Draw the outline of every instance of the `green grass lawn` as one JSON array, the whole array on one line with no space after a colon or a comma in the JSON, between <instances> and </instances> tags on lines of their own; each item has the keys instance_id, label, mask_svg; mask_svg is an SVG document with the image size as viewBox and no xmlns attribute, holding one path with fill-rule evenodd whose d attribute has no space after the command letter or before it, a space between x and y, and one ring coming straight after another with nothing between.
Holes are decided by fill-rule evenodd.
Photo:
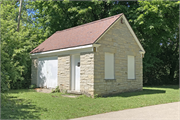
<instances>
[{"instance_id":1,"label":"green grass lawn","mask_svg":"<svg viewBox=\"0 0 180 120\"><path fill-rule=\"evenodd\" d=\"M175 102L179 101L179 85L168 85L170 86L147 87L143 87L143 91L137 92L123 93L109 97L105 97L95 98L95 99L82 96L76 98L72 98L62 97L60 93L39 93L32 90L22 89L24 90L12 90L5 93L1 93L1 119L67 119L80 117L109 112L114 111L140 107L153 105L166 103Z\"/></svg>"}]
</instances>

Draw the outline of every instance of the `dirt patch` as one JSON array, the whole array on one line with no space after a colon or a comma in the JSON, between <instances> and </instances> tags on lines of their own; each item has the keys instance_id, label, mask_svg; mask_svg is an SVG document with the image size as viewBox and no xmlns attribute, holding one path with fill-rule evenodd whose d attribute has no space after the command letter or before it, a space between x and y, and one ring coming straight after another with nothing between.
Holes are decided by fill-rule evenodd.
<instances>
[{"instance_id":1,"label":"dirt patch","mask_svg":"<svg viewBox=\"0 0 180 120\"><path fill-rule=\"evenodd\" d=\"M61 95L64 97L75 98L79 96L69 95Z\"/></svg>"},{"instance_id":2,"label":"dirt patch","mask_svg":"<svg viewBox=\"0 0 180 120\"><path fill-rule=\"evenodd\" d=\"M46 93L50 93L54 90L52 89L40 88L36 88L34 89L38 92Z\"/></svg>"}]
</instances>

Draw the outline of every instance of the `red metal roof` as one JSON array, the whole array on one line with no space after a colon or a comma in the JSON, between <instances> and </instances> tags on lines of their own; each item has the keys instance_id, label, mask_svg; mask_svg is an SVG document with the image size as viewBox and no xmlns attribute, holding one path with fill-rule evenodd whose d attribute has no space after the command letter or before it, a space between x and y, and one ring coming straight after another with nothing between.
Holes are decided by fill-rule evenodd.
<instances>
[{"instance_id":1,"label":"red metal roof","mask_svg":"<svg viewBox=\"0 0 180 120\"><path fill-rule=\"evenodd\" d=\"M51 36L42 43L40 45L30 52L31 53L37 53L42 52L55 50L67 48L79 46L85 45L92 44L110 27L119 17L123 15L124 14L119 14L117 15L102 19L92 22L78 26L60 31L58 31Z\"/></svg>"}]
</instances>

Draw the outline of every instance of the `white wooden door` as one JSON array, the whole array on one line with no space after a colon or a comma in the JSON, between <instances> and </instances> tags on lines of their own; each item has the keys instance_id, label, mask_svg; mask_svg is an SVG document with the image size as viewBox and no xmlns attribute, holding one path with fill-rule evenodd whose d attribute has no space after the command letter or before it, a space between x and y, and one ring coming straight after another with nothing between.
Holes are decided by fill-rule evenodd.
<instances>
[{"instance_id":1,"label":"white wooden door","mask_svg":"<svg viewBox=\"0 0 180 120\"><path fill-rule=\"evenodd\" d=\"M75 90L78 91L80 90L80 55L76 55L75 60Z\"/></svg>"},{"instance_id":2,"label":"white wooden door","mask_svg":"<svg viewBox=\"0 0 180 120\"><path fill-rule=\"evenodd\" d=\"M47 88L56 88L57 86L57 78L58 66L58 62L57 57L51 57L53 58L49 58L47 61L46 66L47 77L46 75L47 79Z\"/></svg>"},{"instance_id":3,"label":"white wooden door","mask_svg":"<svg viewBox=\"0 0 180 120\"><path fill-rule=\"evenodd\" d=\"M47 81L46 76L46 60L43 58L39 58L38 61L38 74L37 87L43 87L47 85L46 82Z\"/></svg>"},{"instance_id":4,"label":"white wooden door","mask_svg":"<svg viewBox=\"0 0 180 120\"><path fill-rule=\"evenodd\" d=\"M56 88L57 84L57 76L58 66L57 57L52 57L48 58L39 58L38 63L38 79L37 86L40 87L55 88Z\"/></svg>"},{"instance_id":5,"label":"white wooden door","mask_svg":"<svg viewBox=\"0 0 180 120\"><path fill-rule=\"evenodd\" d=\"M80 89L80 55L72 55L71 58L72 56L71 61L71 90L79 91Z\"/></svg>"}]
</instances>

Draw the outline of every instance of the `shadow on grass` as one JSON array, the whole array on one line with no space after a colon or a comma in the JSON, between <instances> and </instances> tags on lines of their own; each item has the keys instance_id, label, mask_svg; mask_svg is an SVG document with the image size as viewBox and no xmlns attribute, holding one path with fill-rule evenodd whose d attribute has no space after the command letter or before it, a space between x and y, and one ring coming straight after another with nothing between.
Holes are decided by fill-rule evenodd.
<instances>
[{"instance_id":1,"label":"shadow on grass","mask_svg":"<svg viewBox=\"0 0 180 120\"><path fill-rule=\"evenodd\" d=\"M162 85L158 86L143 86L145 87L158 88L164 88L175 89L179 89L179 85Z\"/></svg>"},{"instance_id":2,"label":"shadow on grass","mask_svg":"<svg viewBox=\"0 0 180 120\"><path fill-rule=\"evenodd\" d=\"M164 90L157 90L147 89L143 89L143 91L127 92L125 93L120 93L107 96L105 97L128 97L135 96L144 95L153 94L166 93L166 91Z\"/></svg>"},{"instance_id":3,"label":"shadow on grass","mask_svg":"<svg viewBox=\"0 0 180 120\"><path fill-rule=\"evenodd\" d=\"M36 92L36 90L34 89L15 89L11 90L4 93L18 93L31 92Z\"/></svg>"},{"instance_id":4,"label":"shadow on grass","mask_svg":"<svg viewBox=\"0 0 180 120\"><path fill-rule=\"evenodd\" d=\"M19 99L16 97L9 96L1 94L1 119L40 119L39 116L41 115L40 112L44 112L48 110L44 109L43 109L34 105L33 106L30 100L23 99Z\"/></svg>"}]
</instances>

